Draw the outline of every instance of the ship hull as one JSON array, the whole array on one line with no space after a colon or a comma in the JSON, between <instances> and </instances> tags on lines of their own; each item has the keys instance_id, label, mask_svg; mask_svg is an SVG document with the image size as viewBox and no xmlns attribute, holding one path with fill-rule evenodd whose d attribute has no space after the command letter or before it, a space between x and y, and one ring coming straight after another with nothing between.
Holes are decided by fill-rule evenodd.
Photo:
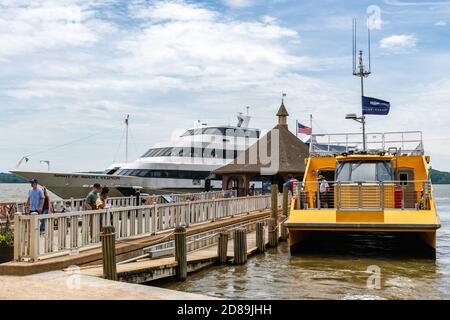
<instances>
[{"instance_id":1,"label":"ship hull","mask_svg":"<svg viewBox=\"0 0 450 320\"><path fill-rule=\"evenodd\" d=\"M72 173L42 172L20 171L10 171L13 173L27 180L34 178L38 179L39 183L47 188L55 194L63 199L74 198L84 198L96 182L104 186L110 187L110 196L114 197L119 196L126 196L133 195L139 189L141 193L156 194L199 192L205 190L204 181L195 181L188 179L168 179L146 178L100 174ZM212 189L221 189L221 181L212 181Z\"/></svg>"}]
</instances>

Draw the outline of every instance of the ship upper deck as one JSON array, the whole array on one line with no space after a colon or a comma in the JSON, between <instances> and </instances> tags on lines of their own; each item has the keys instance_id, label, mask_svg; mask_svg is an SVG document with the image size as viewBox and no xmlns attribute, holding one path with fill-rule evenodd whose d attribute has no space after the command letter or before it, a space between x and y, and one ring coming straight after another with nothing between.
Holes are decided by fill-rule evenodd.
<instances>
[{"instance_id":1,"label":"ship upper deck","mask_svg":"<svg viewBox=\"0 0 450 320\"><path fill-rule=\"evenodd\" d=\"M423 136L421 131L406 131L403 132L366 133L366 154L378 154L398 156L399 155L424 155ZM326 157L343 155L348 154L359 154L363 152L363 137L361 133L338 133L334 134L314 134L309 141L310 147L310 157Z\"/></svg>"}]
</instances>

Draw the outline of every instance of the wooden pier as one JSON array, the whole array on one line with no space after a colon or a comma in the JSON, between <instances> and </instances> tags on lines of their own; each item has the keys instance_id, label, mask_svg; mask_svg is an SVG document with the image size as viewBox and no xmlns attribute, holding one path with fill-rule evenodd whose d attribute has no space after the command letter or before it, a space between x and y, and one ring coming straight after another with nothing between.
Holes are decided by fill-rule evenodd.
<instances>
[{"instance_id":1,"label":"wooden pier","mask_svg":"<svg viewBox=\"0 0 450 320\"><path fill-rule=\"evenodd\" d=\"M15 255L16 261L0 265L0 275L27 275L59 270L71 275L75 270L84 276L114 279L124 282L135 283L143 283L167 277L174 277L180 281L185 280L188 274L218 263L242 264L246 262L249 255L264 252L267 246L276 246L280 238L287 237L283 232L284 215L280 217L281 213L288 214L288 202L273 188L274 194L270 195L223 199L215 199L169 204L159 204L143 206L122 207L110 210L85 211L75 212L59 215L15 215L16 250ZM103 243L103 249L100 239L113 234L115 238L115 245ZM45 231L39 236L39 225L45 220ZM117 262L116 267L102 265L102 261ZM101 226L103 221L105 228Z\"/></svg>"}]
</instances>

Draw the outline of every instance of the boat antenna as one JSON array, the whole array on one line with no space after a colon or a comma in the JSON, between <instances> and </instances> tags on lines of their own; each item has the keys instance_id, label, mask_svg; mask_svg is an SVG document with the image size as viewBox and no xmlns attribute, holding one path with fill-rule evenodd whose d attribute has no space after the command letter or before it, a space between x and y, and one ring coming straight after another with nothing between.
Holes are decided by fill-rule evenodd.
<instances>
[{"instance_id":1,"label":"boat antenna","mask_svg":"<svg viewBox=\"0 0 450 320\"><path fill-rule=\"evenodd\" d=\"M128 113L125 119L126 131L126 138L125 155L125 162L128 163L128 140L129 132L129 115Z\"/></svg>"},{"instance_id":2,"label":"boat antenna","mask_svg":"<svg viewBox=\"0 0 450 320\"><path fill-rule=\"evenodd\" d=\"M370 28L369 23L367 20L368 36L368 57L369 55L368 69L365 67L363 59L363 52L361 49L359 52L359 57L357 57L357 23L356 19L353 19L353 75L361 79L361 98L365 97L364 96L364 78L368 78L371 73L371 51ZM363 143L363 151L366 151L366 118L364 114L360 117L360 121L362 125Z\"/></svg>"}]
</instances>

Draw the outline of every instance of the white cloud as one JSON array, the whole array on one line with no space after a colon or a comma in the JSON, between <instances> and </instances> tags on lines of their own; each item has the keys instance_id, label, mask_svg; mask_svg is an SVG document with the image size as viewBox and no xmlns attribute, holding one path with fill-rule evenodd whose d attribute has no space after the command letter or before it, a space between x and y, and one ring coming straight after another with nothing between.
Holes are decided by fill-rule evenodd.
<instances>
[{"instance_id":1,"label":"white cloud","mask_svg":"<svg viewBox=\"0 0 450 320\"><path fill-rule=\"evenodd\" d=\"M244 7L248 7L254 4L254 0L223 0L223 2L227 5L231 7L239 7L237 8Z\"/></svg>"},{"instance_id":2,"label":"white cloud","mask_svg":"<svg viewBox=\"0 0 450 320\"><path fill-rule=\"evenodd\" d=\"M440 27L447 26L447 22L442 20L438 21L435 23L435 27L436 26Z\"/></svg>"},{"instance_id":3,"label":"white cloud","mask_svg":"<svg viewBox=\"0 0 450 320\"><path fill-rule=\"evenodd\" d=\"M401 51L407 49L413 48L415 47L417 43L417 38L413 35L394 35L387 37L380 40L380 48L390 51Z\"/></svg>"}]
</instances>

